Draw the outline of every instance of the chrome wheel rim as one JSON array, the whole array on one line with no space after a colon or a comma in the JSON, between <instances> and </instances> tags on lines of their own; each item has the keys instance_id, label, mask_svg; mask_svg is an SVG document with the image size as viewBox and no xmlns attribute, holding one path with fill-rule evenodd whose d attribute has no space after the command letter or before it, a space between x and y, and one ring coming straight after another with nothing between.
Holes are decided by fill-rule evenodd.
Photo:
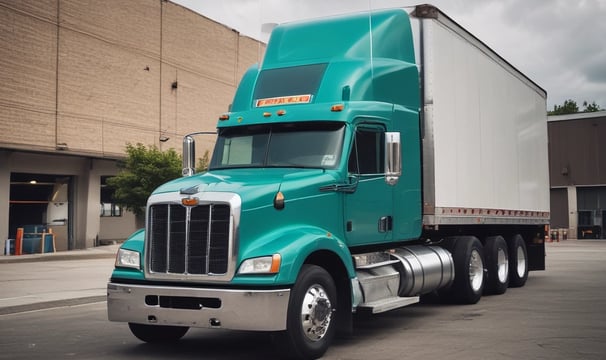
<instances>
[{"instance_id":1,"label":"chrome wheel rim","mask_svg":"<svg viewBox=\"0 0 606 360\"><path fill-rule=\"evenodd\" d=\"M517 274L520 278L524 277L526 270L526 257L523 249L520 245L517 248Z\"/></svg>"},{"instance_id":2,"label":"chrome wheel rim","mask_svg":"<svg viewBox=\"0 0 606 360\"><path fill-rule=\"evenodd\" d=\"M313 284L307 291L304 297L301 310L301 323L305 336L312 341L319 341L325 336L330 324L333 310L332 305L324 288L318 284Z\"/></svg>"},{"instance_id":3,"label":"chrome wheel rim","mask_svg":"<svg viewBox=\"0 0 606 360\"><path fill-rule=\"evenodd\" d=\"M477 293L481 288L483 281L483 264L480 253L475 248L471 253L469 264L469 278L472 290Z\"/></svg>"},{"instance_id":4,"label":"chrome wheel rim","mask_svg":"<svg viewBox=\"0 0 606 360\"><path fill-rule=\"evenodd\" d=\"M505 249L499 248L497 252L497 273L498 279L500 283L504 283L507 281L508 275L508 265L509 267L508 261L507 254Z\"/></svg>"}]
</instances>

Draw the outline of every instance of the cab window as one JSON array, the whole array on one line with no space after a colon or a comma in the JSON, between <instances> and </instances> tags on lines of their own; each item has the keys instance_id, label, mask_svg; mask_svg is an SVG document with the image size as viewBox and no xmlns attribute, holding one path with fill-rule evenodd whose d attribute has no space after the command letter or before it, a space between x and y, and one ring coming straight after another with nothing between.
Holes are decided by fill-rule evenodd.
<instances>
[{"instance_id":1,"label":"cab window","mask_svg":"<svg viewBox=\"0 0 606 360\"><path fill-rule=\"evenodd\" d=\"M385 157L384 140L384 129L377 127L358 127L356 131L354 142L350 153L348 165L348 172L355 174L367 175L376 174L384 174L385 167L384 162Z\"/></svg>"}]
</instances>

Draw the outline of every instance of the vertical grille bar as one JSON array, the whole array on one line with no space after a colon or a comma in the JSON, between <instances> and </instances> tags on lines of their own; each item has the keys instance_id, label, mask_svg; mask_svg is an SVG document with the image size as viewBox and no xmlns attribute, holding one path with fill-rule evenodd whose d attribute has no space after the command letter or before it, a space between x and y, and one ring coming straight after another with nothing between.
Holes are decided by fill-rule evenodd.
<instances>
[{"instance_id":1,"label":"vertical grille bar","mask_svg":"<svg viewBox=\"0 0 606 360\"><path fill-rule=\"evenodd\" d=\"M213 206L213 216L211 226L212 237L209 241L208 251L209 259L208 273L221 274L227 272L230 232L230 209L229 205L217 204Z\"/></svg>"},{"instance_id":2,"label":"vertical grille bar","mask_svg":"<svg viewBox=\"0 0 606 360\"><path fill-rule=\"evenodd\" d=\"M206 266L208 259L208 254L206 250L206 244L208 241L209 235L208 220L210 216L210 206L199 206L191 209L190 233L189 250L189 260L188 273L195 274L203 274L207 273Z\"/></svg>"},{"instance_id":3,"label":"vertical grille bar","mask_svg":"<svg viewBox=\"0 0 606 360\"><path fill-rule=\"evenodd\" d=\"M168 210L168 206L155 205L150 208L150 230L151 234L150 239L150 250L151 254L150 259L150 267L151 271L161 273L166 272L168 260L167 256L168 252L168 223L167 219L169 218Z\"/></svg>"},{"instance_id":4,"label":"vertical grille bar","mask_svg":"<svg viewBox=\"0 0 606 360\"><path fill-rule=\"evenodd\" d=\"M167 273L173 273L180 274L185 273L185 253L186 243L187 221L187 209L180 205L170 205L170 216L168 220L169 226L169 237L168 241L169 245L168 258L169 258L168 269Z\"/></svg>"},{"instance_id":5,"label":"vertical grille bar","mask_svg":"<svg viewBox=\"0 0 606 360\"><path fill-rule=\"evenodd\" d=\"M213 208L211 204L211 211L209 211L208 222L208 228L206 246L206 259L207 259L205 268L205 272L208 273L209 272L210 254L210 247L212 236L212 213Z\"/></svg>"}]
</instances>

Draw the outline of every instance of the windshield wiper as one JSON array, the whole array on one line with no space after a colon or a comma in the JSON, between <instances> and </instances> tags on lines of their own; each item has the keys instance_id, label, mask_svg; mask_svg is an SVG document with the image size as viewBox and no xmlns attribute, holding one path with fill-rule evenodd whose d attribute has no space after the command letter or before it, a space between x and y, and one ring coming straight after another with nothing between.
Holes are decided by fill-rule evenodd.
<instances>
[{"instance_id":1,"label":"windshield wiper","mask_svg":"<svg viewBox=\"0 0 606 360\"><path fill-rule=\"evenodd\" d=\"M347 177L350 179L348 183L334 184L325 185L320 187L320 191L324 192L328 192L332 191L334 192L353 193L356 191L359 181L358 175L351 174Z\"/></svg>"}]
</instances>

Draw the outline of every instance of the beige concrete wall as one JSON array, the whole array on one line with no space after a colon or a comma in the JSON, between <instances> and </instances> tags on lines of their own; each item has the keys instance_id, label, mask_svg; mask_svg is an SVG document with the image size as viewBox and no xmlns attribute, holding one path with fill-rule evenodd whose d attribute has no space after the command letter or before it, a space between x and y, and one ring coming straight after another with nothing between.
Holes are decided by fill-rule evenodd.
<instances>
[{"instance_id":1,"label":"beige concrete wall","mask_svg":"<svg viewBox=\"0 0 606 360\"><path fill-rule=\"evenodd\" d=\"M162 64L161 101L162 106L161 129L171 139L161 146L165 148L171 147L181 151L181 139L185 134L197 131L214 131L219 115L227 111L238 83L244 72L251 65L258 62L259 54L264 51L264 46L252 39L240 36L237 32L172 3L167 3L164 8L162 30ZM211 151L214 144L214 137L204 136L197 139L197 153L200 157L207 150ZM171 86L176 82L177 88Z\"/></svg>"},{"instance_id":2,"label":"beige concrete wall","mask_svg":"<svg viewBox=\"0 0 606 360\"><path fill-rule=\"evenodd\" d=\"M259 42L253 39L246 37L239 36L238 59L238 66L236 70L236 81L239 82L243 76L246 71L254 64L258 64L262 61L263 55L265 51L265 44Z\"/></svg>"},{"instance_id":3,"label":"beige concrete wall","mask_svg":"<svg viewBox=\"0 0 606 360\"><path fill-rule=\"evenodd\" d=\"M160 54L160 40L161 6L164 1L146 0L107 0L103 1L91 0L60 0L60 18L62 28L69 29L106 42L116 48L120 47L129 51L142 53L154 58L158 58Z\"/></svg>"},{"instance_id":4,"label":"beige concrete wall","mask_svg":"<svg viewBox=\"0 0 606 360\"><path fill-rule=\"evenodd\" d=\"M156 60L155 71L143 69L155 67L151 60L139 53L134 53L119 47L117 48L103 41L93 38L87 38L80 33L62 30L60 38L60 49L70 55L60 56L59 69L59 112L57 122L59 143L66 143L71 151L90 152L101 154L123 154L126 142L156 145L159 123L159 97L157 88L159 73Z\"/></svg>"},{"instance_id":5,"label":"beige concrete wall","mask_svg":"<svg viewBox=\"0 0 606 360\"><path fill-rule=\"evenodd\" d=\"M156 144L159 125L159 73L161 2L148 0L112 1L95 1L65 0L61 2L60 15L61 26L59 36L59 84L58 95L59 111L57 122L59 143L66 143L72 151L119 155L123 154L126 142Z\"/></svg>"},{"instance_id":6,"label":"beige concrete wall","mask_svg":"<svg viewBox=\"0 0 606 360\"><path fill-rule=\"evenodd\" d=\"M57 37L56 16L56 1L18 1L0 0L0 84L0 146L16 147L48 150L55 148L56 62L56 41Z\"/></svg>"},{"instance_id":7,"label":"beige concrete wall","mask_svg":"<svg viewBox=\"0 0 606 360\"><path fill-rule=\"evenodd\" d=\"M8 230L8 207L11 172L58 173L75 176L76 199L74 203L74 248L91 247L95 237L121 238L134 231L134 224L128 225L129 217L99 220L99 177L116 173L114 162L110 161L97 170L102 159L115 159L123 157L126 143L141 143L181 152L183 135L197 131L214 131L218 116L227 111L238 83L245 71L262 56L265 46L252 39L240 36L237 32L169 1L155 0L0 0L0 84L0 161L0 240ZM198 137L196 150L199 158L214 146L214 136ZM160 142L162 136L170 140ZM100 227L112 227L111 231ZM38 152L33 154L22 150Z\"/></svg>"},{"instance_id":8,"label":"beige concrete wall","mask_svg":"<svg viewBox=\"0 0 606 360\"><path fill-rule=\"evenodd\" d=\"M136 223L134 214L131 212L123 211L122 216L118 217L101 217L100 220L99 238L100 242L105 244L109 242L123 242L129 236L137 230L135 223Z\"/></svg>"},{"instance_id":9,"label":"beige concrete wall","mask_svg":"<svg viewBox=\"0 0 606 360\"><path fill-rule=\"evenodd\" d=\"M163 10L162 37L162 57L164 62L183 69L233 86L235 84L234 71L236 67L237 41L238 34L230 29L179 6L168 2Z\"/></svg>"},{"instance_id":10,"label":"beige concrete wall","mask_svg":"<svg viewBox=\"0 0 606 360\"><path fill-rule=\"evenodd\" d=\"M109 0L105 1L61 0L0 0L0 81L6 85L0 88L0 147L56 152L56 144L66 144L65 153L117 158L123 156L126 143L140 143L181 150L181 139L184 134L196 131L213 131L219 115L227 110L238 82L248 67L258 61L265 47L252 39L241 36L235 31L171 2L156 0ZM212 148L214 141L209 138L200 140L198 155ZM170 139L161 145L159 138L164 135Z\"/></svg>"}]
</instances>

